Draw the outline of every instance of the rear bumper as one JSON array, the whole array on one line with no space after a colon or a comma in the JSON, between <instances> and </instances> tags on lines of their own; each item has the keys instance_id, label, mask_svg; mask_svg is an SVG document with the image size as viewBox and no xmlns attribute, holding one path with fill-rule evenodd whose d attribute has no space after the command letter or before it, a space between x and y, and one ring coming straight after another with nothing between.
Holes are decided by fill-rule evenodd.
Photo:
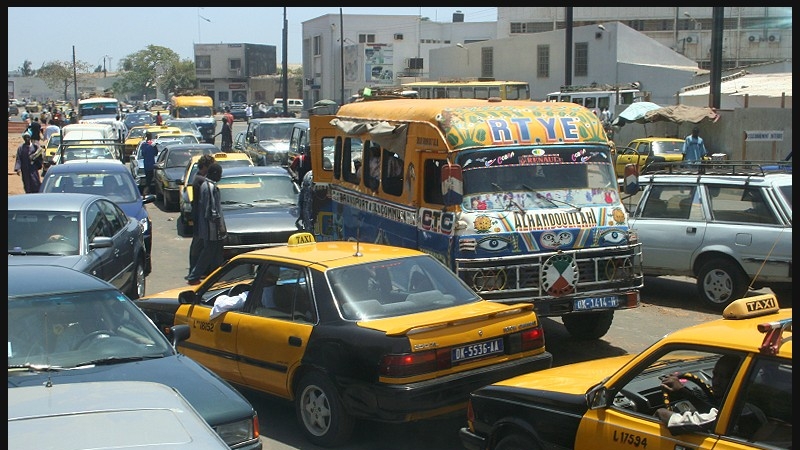
<instances>
[{"instance_id":1,"label":"rear bumper","mask_svg":"<svg viewBox=\"0 0 800 450\"><path fill-rule=\"evenodd\" d=\"M359 417L381 421L398 423L451 414L463 414L470 392L489 384L529 372L550 368L552 364L552 356L548 351L535 356L493 365L417 383L395 385L358 383L343 386L342 396L349 412Z\"/></svg>"}]
</instances>

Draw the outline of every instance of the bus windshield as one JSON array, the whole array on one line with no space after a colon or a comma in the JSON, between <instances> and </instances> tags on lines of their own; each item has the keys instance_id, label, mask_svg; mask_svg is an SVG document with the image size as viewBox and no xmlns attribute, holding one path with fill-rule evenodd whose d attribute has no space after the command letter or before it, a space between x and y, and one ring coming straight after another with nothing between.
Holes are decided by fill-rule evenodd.
<instances>
[{"instance_id":1,"label":"bus windshield","mask_svg":"<svg viewBox=\"0 0 800 450\"><path fill-rule=\"evenodd\" d=\"M182 107L178 108L178 117L183 118L199 118L210 117L213 115L211 106L192 106L190 107Z\"/></svg>"},{"instance_id":2,"label":"bus windshield","mask_svg":"<svg viewBox=\"0 0 800 450\"><path fill-rule=\"evenodd\" d=\"M567 205L575 207L609 205L609 196L616 200L618 188L613 166L607 149L600 147L594 149L583 147L548 149L546 153L536 148L522 148L511 151L507 148L490 151L482 150L479 157L475 152L464 152L459 156L463 169L463 199L462 208L466 210L505 210L511 207L521 209L534 208L561 208ZM598 189L599 185L606 189Z\"/></svg>"},{"instance_id":3,"label":"bus windshield","mask_svg":"<svg viewBox=\"0 0 800 450\"><path fill-rule=\"evenodd\" d=\"M106 102L99 102L80 104L80 116L83 118L90 118L93 116L101 116L116 115L118 112L118 103L115 101L110 101Z\"/></svg>"}]
</instances>

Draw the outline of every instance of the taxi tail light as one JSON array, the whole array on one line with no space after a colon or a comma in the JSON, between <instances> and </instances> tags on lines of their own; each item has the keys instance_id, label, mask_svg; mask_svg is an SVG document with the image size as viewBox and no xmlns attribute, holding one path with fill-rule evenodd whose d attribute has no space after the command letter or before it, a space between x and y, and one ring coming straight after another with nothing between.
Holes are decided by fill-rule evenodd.
<instances>
[{"instance_id":1,"label":"taxi tail light","mask_svg":"<svg viewBox=\"0 0 800 450\"><path fill-rule=\"evenodd\" d=\"M528 329L512 334L507 337L506 354L513 354L545 347L544 346L544 333L541 326Z\"/></svg>"},{"instance_id":2,"label":"taxi tail light","mask_svg":"<svg viewBox=\"0 0 800 450\"><path fill-rule=\"evenodd\" d=\"M380 375L390 377L408 377L450 368L451 364L449 350L445 349L440 349L421 352L404 354L393 354L384 356L380 365Z\"/></svg>"}]
</instances>

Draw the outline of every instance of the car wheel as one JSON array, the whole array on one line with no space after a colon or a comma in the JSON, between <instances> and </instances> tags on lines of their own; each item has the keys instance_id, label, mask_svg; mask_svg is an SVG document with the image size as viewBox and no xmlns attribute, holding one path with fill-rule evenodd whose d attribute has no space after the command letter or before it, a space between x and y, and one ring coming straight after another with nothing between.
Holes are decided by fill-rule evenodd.
<instances>
[{"instance_id":1,"label":"car wheel","mask_svg":"<svg viewBox=\"0 0 800 450\"><path fill-rule=\"evenodd\" d=\"M354 420L346 411L338 392L332 382L320 372L312 372L305 375L300 381L295 398L295 407L298 420L307 439L314 444L325 447L334 447L343 444L350 436L354 427Z\"/></svg>"},{"instance_id":2,"label":"car wheel","mask_svg":"<svg viewBox=\"0 0 800 450\"><path fill-rule=\"evenodd\" d=\"M728 260L717 258L703 264L698 273L697 278L697 286L700 297L704 301L706 305L717 311L721 311L734 300L744 297L747 292L747 287L748 281L747 276L738 265Z\"/></svg>"},{"instance_id":3,"label":"car wheel","mask_svg":"<svg viewBox=\"0 0 800 450\"><path fill-rule=\"evenodd\" d=\"M570 335L578 339L585 340L591 340L598 339L606 334L610 328L614 315L614 310L603 311L584 313L575 313L562 316L563 323Z\"/></svg>"},{"instance_id":4,"label":"car wheel","mask_svg":"<svg viewBox=\"0 0 800 450\"><path fill-rule=\"evenodd\" d=\"M127 296L131 299L137 299L145 295L146 279L144 265L140 259L136 261L130 288L127 293Z\"/></svg>"},{"instance_id":5,"label":"car wheel","mask_svg":"<svg viewBox=\"0 0 800 450\"><path fill-rule=\"evenodd\" d=\"M541 447L535 443L533 439L521 434L515 433L504 437L498 441L498 443L494 446L494 450L537 450Z\"/></svg>"}]
</instances>

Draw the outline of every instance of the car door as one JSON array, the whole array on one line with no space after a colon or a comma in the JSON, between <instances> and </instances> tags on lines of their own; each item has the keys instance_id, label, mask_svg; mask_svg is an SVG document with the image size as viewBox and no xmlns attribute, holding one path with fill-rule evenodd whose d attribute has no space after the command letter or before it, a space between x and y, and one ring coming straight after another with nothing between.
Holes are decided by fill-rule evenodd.
<instances>
[{"instance_id":1,"label":"car door","mask_svg":"<svg viewBox=\"0 0 800 450\"><path fill-rule=\"evenodd\" d=\"M299 366L305 352L316 318L316 311L310 293L307 271L305 267L279 263L272 263L263 267L255 286L247 300L239 325L239 330L236 344L242 381L247 386L285 398L290 397L290 380L294 372Z\"/></svg>"},{"instance_id":2,"label":"car door","mask_svg":"<svg viewBox=\"0 0 800 450\"><path fill-rule=\"evenodd\" d=\"M706 231L705 213L701 205L702 192L696 185L688 184L652 184L643 195L631 221L631 226L638 234L640 240L643 244L643 265L646 274L663 275L677 275L692 276L692 263L695 253L701 247ZM678 274L676 268L685 268Z\"/></svg>"},{"instance_id":3,"label":"car door","mask_svg":"<svg viewBox=\"0 0 800 450\"><path fill-rule=\"evenodd\" d=\"M110 249L113 263L108 266L112 271L109 275L113 277L112 284L122 286L118 288L126 292L126 288L134 277L136 268L136 245L142 240L140 228L134 219L129 218L121 208L111 201L103 200L98 203L106 218L107 228L104 232L112 238L113 243Z\"/></svg>"},{"instance_id":4,"label":"car door","mask_svg":"<svg viewBox=\"0 0 800 450\"><path fill-rule=\"evenodd\" d=\"M85 264L83 271L104 280L109 282L119 289L124 289L123 281L116 276L119 272L118 261L116 257L117 252L113 245L110 247L92 249L89 246L94 239L98 237L112 237L111 228L103 208L101 206L102 200L99 200L88 206L85 216L83 232L85 236L86 247Z\"/></svg>"},{"instance_id":5,"label":"car door","mask_svg":"<svg viewBox=\"0 0 800 450\"><path fill-rule=\"evenodd\" d=\"M155 164L153 178L154 178L155 190L159 198L163 198L164 192L164 186L166 186L168 182L166 178L166 161L170 152L169 148L167 148L158 153Z\"/></svg>"}]
</instances>

